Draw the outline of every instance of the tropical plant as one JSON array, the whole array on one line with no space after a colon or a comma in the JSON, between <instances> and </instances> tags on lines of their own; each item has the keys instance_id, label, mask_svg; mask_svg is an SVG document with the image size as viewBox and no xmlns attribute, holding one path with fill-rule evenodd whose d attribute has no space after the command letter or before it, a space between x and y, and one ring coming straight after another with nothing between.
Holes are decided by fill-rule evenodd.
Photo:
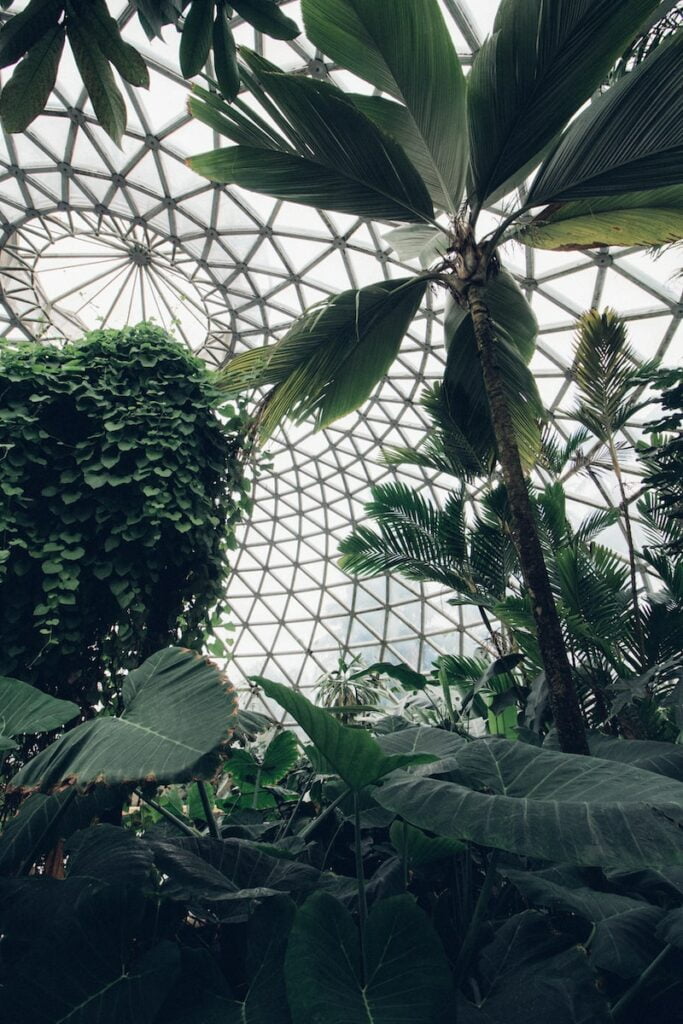
<instances>
[{"instance_id":1,"label":"tropical plant","mask_svg":"<svg viewBox=\"0 0 683 1024\"><path fill-rule=\"evenodd\" d=\"M4 614L0 623L1 669L5 674L38 684L45 691L77 701L87 716L98 702L117 701L121 671L167 643L177 641L189 646L202 645L223 595L235 527L249 504L244 420L239 412L222 403L222 422L216 410L222 402L202 364L157 327L142 325L120 331L99 331L63 348L34 344L0 346L0 380L4 398L0 418L0 442L5 453L0 462L0 592Z\"/></svg>"},{"instance_id":2,"label":"tropical plant","mask_svg":"<svg viewBox=\"0 0 683 1024\"><path fill-rule=\"evenodd\" d=\"M128 86L148 88L150 75L144 57L120 35L125 19L112 17L108 0L32 0L17 14L10 13L0 31L0 68L16 65L0 96L0 117L6 132L22 132L43 111L56 81L66 39L98 121L116 143L120 144L128 120L125 98L117 84L114 70ZM216 85L227 99L235 99L240 83L233 33L234 16L238 16L258 31L277 39L293 39L300 33L297 25L280 10L275 0L201 0L134 0L133 7L149 40L160 37L163 27L173 25L181 34L179 57L182 76L191 79L202 72L212 54ZM12 8L13 0L2 0L2 9Z\"/></svg>"},{"instance_id":3,"label":"tropical plant","mask_svg":"<svg viewBox=\"0 0 683 1024\"><path fill-rule=\"evenodd\" d=\"M658 495L657 503L650 502L647 506L655 518L660 536L656 538L660 554L680 555L683 550L683 371L674 368L659 371L650 382L662 389L660 399L664 415L657 421L649 424L648 428L655 432L649 445L641 443L639 450L644 470L643 484L647 488L655 488Z\"/></svg>"},{"instance_id":4,"label":"tropical plant","mask_svg":"<svg viewBox=\"0 0 683 1024\"><path fill-rule=\"evenodd\" d=\"M259 386L271 389L259 415L262 431L267 435L284 416L315 416L319 428L359 406L389 368L429 284L445 288L448 297L446 377L468 395L475 422L484 423L502 469L511 511L511 522L536 623L556 721L564 749L587 752L586 740L524 474L538 452L540 402L527 365L534 349L536 321L523 295L503 265L499 246L508 238L544 248L589 248L599 244L661 244L682 237L680 154L683 99L667 85L680 71L683 36L677 31L613 87L583 107L658 6L657 0L555 0L551 3L502 0L491 35L478 52L466 81L436 0L399 0L388 19L382 0L302 0L307 36L329 57L387 95L349 95L329 83L280 73L260 56L243 50L242 82L263 113L243 103L234 107L199 87L189 104L193 114L236 145L191 158L190 165L205 177L315 207L403 223L388 239L401 256L421 256L428 268L415 275L344 292L308 311L278 343L237 356L223 373L223 385L232 392ZM477 238L476 229L483 206L507 195L510 212L493 232ZM515 192L537 165L541 165L527 190Z\"/></svg>"},{"instance_id":5,"label":"tropical plant","mask_svg":"<svg viewBox=\"0 0 683 1024\"><path fill-rule=\"evenodd\" d=\"M261 679L263 694L286 710L311 742L303 751L293 732L272 733L267 719L250 725L266 731L256 745L226 746L237 721L234 697L218 669L189 651L166 648L127 677L124 713L76 726L19 771L10 788L23 802L0 833L0 924L4 941L0 978L6 1024L65 1021L76 1014L83 1024L203 1024L210 1020L259 1024L438 1024L521 1021L541 1024L551 1011L560 1024L641 1021L646 1006L671 1021L681 996L683 765L679 748L671 744L627 742L603 736L593 758L583 759L517 742L467 738L443 729L418 726L382 734L345 726L331 713L284 686ZM221 798L209 785L221 760L234 780L245 781L254 766L269 791L285 781L299 799L252 804ZM184 800L174 803L167 794L183 791Z\"/></svg>"}]
</instances>

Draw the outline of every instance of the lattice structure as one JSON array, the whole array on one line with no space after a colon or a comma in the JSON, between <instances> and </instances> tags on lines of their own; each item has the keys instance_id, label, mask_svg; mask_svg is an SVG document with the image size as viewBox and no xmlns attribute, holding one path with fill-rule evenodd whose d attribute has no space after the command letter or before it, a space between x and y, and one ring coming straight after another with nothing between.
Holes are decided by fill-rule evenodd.
<instances>
[{"instance_id":1,"label":"lattice structure","mask_svg":"<svg viewBox=\"0 0 683 1024\"><path fill-rule=\"evenodd\" d=\"M349 217L322 213L204 182L184 165L185 156L212 148L217 140L186 114L187 87L175 69L176 45L148 47L128 4L118 10L126 35L148 55L153 72L149 93L127 89L130 123L120 152L98 127L67 57L48 110L25 134L0 140L0 332L11 337L74 338L91 328L152 318L172 330L212 366L220 366L234 353L275 340L308 305L338 290L406 273L382 238L385 227ZM376 463L382 445L414 445L426 423L417 401L425 381L440 376L443 366L441 297L429 294L389 377L361 411L320 434L288 425L272 442L275 472L259 481L254 514L245 527L229 590L235 624L235 678L257 672L307 687L349 647L369 658L399 658L426 668L437 653L470 649L479 636L474 614L448 606L443 592L387 578L360 582L348 579L336 566L337 544L360 518L371 485L392 473ZM629 319L632 343L643 358L663 353L669 363L681 359L681 343L674 338L683 310L674 254L655 261L639 250L597 251L589 255L538 253L511 246L506 262L528 293L542 327L535 367L543 395L561 431L570 429L573 398L569 372L574 318L591 305L613 305ZM303 38L288 44L268 40L242 25L239 41L262 52L278 65L357 87L351 76L326 63ZM444 12L465 65L491 24L498 0L442 0ZM599 506L611 499L598 478L574 477L567 484L574 502ZM426 492L443 497L443 479L414 470ZM285 7L301 23L298 3L286 0Z\"/></svg>"}]
</instances>

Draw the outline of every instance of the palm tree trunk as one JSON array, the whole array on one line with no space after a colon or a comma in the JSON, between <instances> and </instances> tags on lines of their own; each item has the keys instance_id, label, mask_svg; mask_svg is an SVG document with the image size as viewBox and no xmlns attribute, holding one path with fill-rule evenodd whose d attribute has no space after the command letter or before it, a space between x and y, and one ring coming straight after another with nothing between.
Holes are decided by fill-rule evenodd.
<instances>
[{"instance_id":1,"label":"palm tree trunk","mask_svg":"<svg viewBox=\"0 0 683 1024\"><path fill-rule=\"evenodd\" d=\"M473 324L498 453L511 513L513 537L518 550L523 574L530 595L541 655L548 685L551 706L561 748L565 752L589 754L584 724L566 651L560 622L555 605L538 533L505 396L496 353L497 343L481 287L471 284L467 291L467 300Z\"/></svg>"}]
</instances>

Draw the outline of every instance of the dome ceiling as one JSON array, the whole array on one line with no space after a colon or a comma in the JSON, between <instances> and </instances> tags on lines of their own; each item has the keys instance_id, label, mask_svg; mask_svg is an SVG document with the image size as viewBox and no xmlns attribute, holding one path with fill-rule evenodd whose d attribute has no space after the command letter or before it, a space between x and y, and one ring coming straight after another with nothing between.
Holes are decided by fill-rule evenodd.
<instances>
[{"instance_id":1,"label":"dome ceiling","mask_svg":"<svg viewBox=\"0 0 683 1024\"><path fill-rule=\"evenodd\" d=\"M0 137L0 333L12 338L74 339L90 329L152 319L169 329L212 367L221 366L232 354L276 340L307 306L339 290L406 273L382 236L388 227L346 216L319 212L205 182L186 167L185 158L215 145L209 129L191 120L186 111L188 85L177 74L175 31L166 29L169 44L150 47L128 5L118 7L125 36L148 56L153 76L149 92L127 88L129 126L119 151L96 123L68 57L64 56L59 85L46 110L25 134ZM348 649L369 659L403 659L424 669L438 653L471 650L479 636L474 614L448 605L443 591L387 578L352 581L336 565L338 543L362 517L370 485L394 474L377 463L383 445L415 445L427 421L418 403L425 381L439 377L444 366L440 296L429 294L389 376L361 410L318 435L309 427L286 426L269 445L275 469L259 479L251 521L245 525L228 593L232 611L236 679L257 673L307 687ZM613 305L629 322L632 345L644 359L661 353L668 362L681 361L682 347L676 332L683 310L675 253L654 260L641 250L596 251L589 254L540 253L509 245L505 261L531 299L542 328L534 367L543 396L560 431L571 430L572 386L569 372L574 318L591 305ZM258 49L279 66L330 77L344 88L353 78L325 63L302 36L292 43L274 42L243 25L237 31L239 42ZM443 9L464 63L490 26L497 0L442 0ZM566 484L575 505L601 506L609 498L600 479L576 474ZM400 472L418 481L428 496L443 497L445 480L418 470ZM298 2L282 4L301 25Z\"/></svg>"}]
</instances>

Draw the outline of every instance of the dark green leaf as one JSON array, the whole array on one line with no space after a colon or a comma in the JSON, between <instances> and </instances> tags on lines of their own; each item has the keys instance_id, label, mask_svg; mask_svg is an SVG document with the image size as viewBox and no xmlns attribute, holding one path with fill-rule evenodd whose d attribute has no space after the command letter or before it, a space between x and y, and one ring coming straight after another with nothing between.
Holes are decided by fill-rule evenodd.
<instances>
[{"instance_id":1,"label":"dark green leaf","mask_svg":"<svg viewBox=\"0 0 683 1024\"><path fill-rule=\"evenodd\" d=\"M527 856L576 864L624 867L683 863L683 786L677 782L640 769L593 758L562 754L505 740L475 740L455 755L459 784L411 775L384 783L374 796L380 804L417 826L443 836L464 839Z\"/></svg>"},{"instance_id":2,"label":"dark green leaf","mask_svg":"<svg viewBox=\"0 0 683 1024\"><path fill-rule=\"evenodd\" d=\"M379 674L388 676L398 681L406 689L411 691L424 689L429 683L427 677L403 664L396 664L384 662L379 662L371 665L359 672L355 673L349 677L350 681L357 678L361 678L371 674Z\"/></svg>"},{"instance_id":3,"label":"dark green leaf","mask_svg":"<svg viewBox=\"0 0 683 1024\"><path fill-rule=\"evenodd\" d=\"M652 55L594 102L572 122L559 144L544 163L532 185L526 206L596 197L610 196L680 185L680 169L683 158L683 90L671 88L671 83L680 79L683 32L678 32L656 48Z\"/></svg>"},{"instance_id":4,"label":"dark green leaf","mask_svg":"<svg viewBox=\"0 0 683 1024\"><path fill-rule=\"evenodd\" d=\"M0 676L0 734L8 737L50 731L70 721L79 714L78 706L69 701L61 700L44 693L38 689L18 680Z\"/></svg>"},{"instance_id":5,"label":"dark green leaf","mask_svg":"<svg viewBox=\"0 0 683 1024\"><path fill-rule=\"evenodd\" d=\"M478 973L480 977L482 996L478 1008L463 1002L459 1007L457 1024L526 1024L550 1019L555 1024L608 1024L612 1019L605 999L598 991L584 951L579 947L568 948L568 939L553 930L548 918L534 911L528 911L510 918L498 930L492 942L484 948L480 959Z\"/></svg>"},{"instance_id":6,"label":"dark green leaf","mask_svg":"<svg viewBox=\"0 0 683 1024\"><path fill-rule=\"evenodd\" d=\"M14 64L39 42L56 24L63 10L63 0L30 0L29 4L21 11L10 17L3 25L0 31L0 69Z\"/></svg>"},{"instance_id":7,"label":"dark green leaf","mask_svg":"<svg viewBox=\"0 0 683 1024\"><path fill-rule=\"evenodd\" d=\"M89 877L109 884L130 885L141 890L150 880L154 857L147 845L128 829L107 824L97 824L73 834L66 843L65 851L68 855L67 877Z\"/></svg>"},{"instance_id":8,"label":"dark green leaf","mask_svg":"<svg viewBox=\"0 0 683 1024\"><path fill-rule=\"evenodd\" d=\"M389 18L383 4L374 0L303 0L302 8L307 35L326 55L398 100L400 104L372 96L366 104L361 97L353 97L360 109L401 144L421 174L436 206L456 214L463 193L467 163L465 80L449 33L438 5L434 0L393 0Z\"/></svg>"},{"instance_id":9,"label":"dark green leaf","mask_svg":"<svg viewBox=\"0 0 683 1024\"><path fill-rule=\"evenodd\" d=\"M10 133L23 132L34 119L43 111L54 86L65 40L65 30L63 25L55 25L49 29L39 42L34 45L27 55L16 67L8 83L4 86L0 99L0 115L5 130Z\"/></svg>"},{"instance_id":10,"label":"dark green leaf","mask_svg":"<svg viewBox=\"0 0 683 1024\"><path fill-rule=\"evenodd\" d=\"M406 859L412 866L417 867L456 855L466 849L466 845L457 840L441 837L430 837L421 830L404 822L395 820L390 828L390 836L392 843L400 856Z\"/></svg>"},{"instance_id":11,"label":"dark green leaf","mask_svg":"<svg viewBox=\"0 0 683 1024\"><path fill-rule=\"evenodd\" d=\"M272 73L272 66L247 51L242 51L252 73L245 78L281 131L282 135L245 107L237 110L196 90L189 104L192 114L241 145L235 148L221 149L190 158L189 165L202 175L216 181L235 184L279 198L355 215L411 222L429 221L433 216L433 208L426 187L398 144L378 130L341 91L328 83L299 76Z\"/></svg>"},{"instance_id":12,"label":"dark green leaf","mask_svg":"<svg viewBox=\"0 0 683 1024\"><path fill-rule=\"evenodd\" d=\"M357 791L375 782L397 768L414 763L425 763L434 759L429 754L385 755L378 743L368 732L343 726L324 709L316 707L302 695L283 685L258 677L250 677L253 682L257 682L269 698L275 701L288 712L308 735L324 758L351 789Z\"/></svg>"},{"instance_id":13,"label":"dark green leaf","mask_svg":"<svg viewBox=\"0 0 683 1024\"><path fill-rule=\"evenodd\" d=\"M409 896L395 896L375 903L368 918L366 932L367 981L362 978L358 932L350 912L327 893L318 893L311 897L297 913L287 951L285 972L292 1015L297 1024L406 1024L432 1024L451 993L450 973L439 941L425 916Z\"/></svg>"},{"instance_id":14,"label":"dark green leaf","mask_svg":"<svg viewBox=\"0 0 683 1024\"><path fill-rule=\"evenodd\" d=\"M596 757L629 765L644 770L652 772L683 782L683 747L677 744L644 740L625 740L596 733L588 733L588 740L591 753Z\"/></svg>"},{"instance_id":15,"label":"dark green leaf","mask_svg":"<svg viewBox=\"0 0 683 1024\"><path fill-rule=\"evenodd\" d=\"M116 144L120 145L127 121L125 101L115 81L109 62L77 17L70 17L67 21L67 34L76 63L99 123Z\"/></svg>"},{"instance_id":16,"label":"dark green leaf","mask_svg":"<svg viewBox=\"0 0 683 1024\"><path fill-rule=\"evenodd\" d=\"M378 743L386 754L419 754L432 755L434 759L432 763L416 766L413 770L420 775L431 775L450 770L456 764L455 756L467 741L460 735L441 729L425 726L420 726L405 729L378 737Z\"/></svg>"},{"instance_id":17,"label":"dark green leaf","mask_svg":"<svg viewBox=\"0 0 683 1024\"><path fill-rule=\"evenodd\" d=\"M214 5L214 0L191 0L191 5L185 19L182 32L179 54L180 66L183 77L190 78L198 74L206 64L211 49Z\"/></svg>"},{"instance_id":18,"label":"dark green leaf","mask_svg":"<svg viewBox=\"0 0 683 1024\"><path fill-rule=\"evenodd\" d=\"M273 0L231 0L230 4L238 15L253 26L257 30L275 39L286 40L292 40L300 34L300 30L295 22L281 11Z\"/></svg>"},{"instance_id":19,"label":"dark green leaf","mask_svg":"<svg viewBox=\"0 0 683 1024\"><path fill-rule=\"evenodd\" d=\"M556 0L552 5L541 0L502 0L496 15L493 34L477 52L468 81L469 125L473 182L477 198L482 204L507 192L527 175L542 153L607 76L612 63L620 56L658 0Z\"/></svg>"},{"instance_id":20,"label":"dark green leaf","mask_svg":"<svg viewBox=\"0 0 683 1024\"><path fill-rule=\"evenodd\" d=\"M534 379L527 365L533 355L538 327L535 316L513 277L503 269L486 284L485 299L497 339L497 357L522 462L528 466L535 464L540 446L540 430L538 424L543 415L543 408ZM446 305L445 334L448 355L444 379L446 386L456 394L463 392L472 408L477 411L480 420L490 423L490 416L471 315L449 298Z\"/></svg>"},{"instance_id":21,"label":"dark green leaf","mask_svg":"<svg viewBox=\"0 0 683 1024\"><path fill-rule=\"evenodd\" d=\"M285 417L290 416L300 420L314 414L318 428L325 427L338 418L358 408L390 367L423 296L428 282L418 278L405 278L342 292L321 306L310 309L265 356L261 353L256 366L251 352L244 353L231 361L222 375L221 386L230 393L246 387L277 385L259 422L263 436L269 436Z\"/></svg>"},{"instance_id":22,"label":"dark green leaf","mask_svg":"<svg viewBox=\"0 0 683 1024\"><path fill-rule=\"evenodd\" d=\"M127 676L123 688L124 711L120 718L102 717L76 727L26 765L13 779L12 786L20 790L49 789L74 783L85 786L101 780L110 784L154 781L161 785L209 776L215 766L218 747L227 739L234 722L235 704L233 693L225 678L212 663L191 651L169 648L152 656L139 668Z\"/></svg>"},{"instance_id":23,"label":"dark green leaf","mask_svg":"<svg viewBox=\"0 0 683 1024\"><path fill-rule=\"evenodd\" d=\"M137 892L78 878L55 882L52 888L55 899L49 918L26 934L30 910L37 921L45 911L45 886L51 879L11 879L10 886L34 884L23 896L22 918L3 922L4 942L10 951L13 943L23 938L28 941L28 951L13 961L8 982L3 988L3 1015L8 1024L72 1024L76 1021L96 1021L100 1024L152 1024L172 982L178 965L178 948L174 943L162 942L145 952L136 947L135 939L145 907Z\"/></svg>"},{"instance_id":24,"label":"dark green leaf","mask_svg":"<svg viewBox=\"0 0 683 1024\"><path fill-rule=\"evenodd\" d=\"M215 73L222 94L226 100L233 101L239 92L241 82L237 60L235 43L229 23L225 7L221 7L217 12L213 27L213 48Z\"/></svg>"},{"instance_id":25,"label":"dark green leaf","mask_svg":"<svg viewBox=\"0 0 683 1024\"><path fill-rule=\"evenodd\" d=\"M145 60L135 48L123 40L116 19L110 16L104 0L86 0L79 8L79 14L92 32L103 55L112 63L123 79L132 85L147 88L149 84L149 73Z\"/></svg>"}]
</instances>

